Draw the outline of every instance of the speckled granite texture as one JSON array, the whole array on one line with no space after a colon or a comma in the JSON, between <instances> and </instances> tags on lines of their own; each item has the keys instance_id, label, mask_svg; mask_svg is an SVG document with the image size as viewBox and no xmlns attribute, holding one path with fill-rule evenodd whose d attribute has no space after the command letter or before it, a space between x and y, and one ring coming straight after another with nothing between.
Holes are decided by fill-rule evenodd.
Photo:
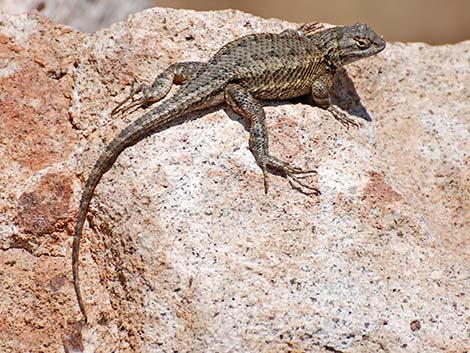
<instances>
[{"instance_id":1,"label":"speckled granite texture","mask_svg":"<svg viewBox=\"0 0 470 353\"><path fill-rule=\"evenodd\" d=\"M269 195L263 193L262 175L248 149L245 122L224 107L189 116L189 121L155 135L125 151L98 187L82 243L81 266L82 289L92 322L82 325L72 285L71 264L72 231L83 181L106 142L142 112L110 119L110 110L129 92L132 79L149 82L170 63L185 60L205 60L224 43L244 34L266 31L277 32L297 25L274 19L266 20L236 11L206 12L180 11L155 8L88 36L35 15L0 16L0 352L58 352L65 351L108 352L465 352L469 349L470 223L470 41L448 46L391 43L381 55L350 65L335 83L335 101L361 121L362 128L347 130L323 110L305 104L280 102L266 107L272 152L302 167L317 168L319 174L310 181L319 185L323 195L312 198L293 191L282 177L272 175Z\"/></svg>"}]
</instances>

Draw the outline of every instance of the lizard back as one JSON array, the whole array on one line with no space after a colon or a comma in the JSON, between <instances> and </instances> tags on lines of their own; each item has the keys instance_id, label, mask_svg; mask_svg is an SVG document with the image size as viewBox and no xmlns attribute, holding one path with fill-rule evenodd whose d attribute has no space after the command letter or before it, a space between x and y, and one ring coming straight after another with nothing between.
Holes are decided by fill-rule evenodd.
<instances>
[{"instance_id":1,"label":"lizard back","mask_svg":"<svg viewBox=\"0 0 470 353\"><path fill-rule=\"evenodd\" d=\"M221 48L208 62L209 69L204 74L212 73L217 74L218 78L224 77L229 82L238 83L257 99L283 99L295 97L309 92L311 84L315 81L325 65L319 43L312 38L300 35L289 35L265 33L249 35L233 41Z\"/></svg>"}]
</instances>

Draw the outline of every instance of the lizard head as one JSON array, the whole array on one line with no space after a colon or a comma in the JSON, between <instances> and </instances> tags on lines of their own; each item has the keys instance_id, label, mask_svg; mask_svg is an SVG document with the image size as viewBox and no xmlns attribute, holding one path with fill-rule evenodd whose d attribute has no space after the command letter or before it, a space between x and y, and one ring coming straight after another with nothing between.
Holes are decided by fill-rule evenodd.
<instances>
[{"instance_id":1,"label":"lizard head","mask_svg":"<svg viewBox=\"0 0 470 353\"><path fill-rule=\"evenodd\" d=\"M339 27L338 35L337 39L338 43L339 55L342 65L344 65L360 59L374 55L382 51L386 45L385 41L373 31L371 27L366 24L359 23L349 26Z\"/></svg>"}]
</instances>

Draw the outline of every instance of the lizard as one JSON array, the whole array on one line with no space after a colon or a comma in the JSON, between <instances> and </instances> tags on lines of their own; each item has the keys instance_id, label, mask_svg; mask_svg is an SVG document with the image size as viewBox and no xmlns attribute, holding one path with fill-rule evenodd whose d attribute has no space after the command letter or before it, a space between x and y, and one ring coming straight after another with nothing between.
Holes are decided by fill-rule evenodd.
<instances>
[{"instance_id":1,"label":"lizard","mask_svg":"<svg viewBox=\"0 0 470 353\"><path fill-rule=\"evenodd\" d=\"M249 127L249 147L263 175L265 193L268 193L268 172L275 171L289 180L291 186L308 194L321 194L318 189L302 182L300 175L315 172L294 166L270 154L268 147L268 135L262 101L283 100L309 95L317 106L326 110L345 126L357 125L344 111L331 103L330 92L336 72L351 62L377 54L385 48L386 42L366 24L359 23L348 26L340 26L324 29L317 22L305 24L296 29L289 29L279 33L257 33L244 36L225 44L206 62L181 62L172 64L157 76L151 85L141 84L132 88L130 94L113 109L111 114L124 113L133 109L147 108L164 98L169 92L173 84L182 85L177 92L146 112L120 132L105 148L93 166L82 192L74 233L72 255L72 267L74 287L80 310L86 323L88 319L80 288L78 271L80 240L93 193L101 178L113 165L123 151L188 113L226 103L234 112L247 119Z\"/></svg>"}]
</instances>

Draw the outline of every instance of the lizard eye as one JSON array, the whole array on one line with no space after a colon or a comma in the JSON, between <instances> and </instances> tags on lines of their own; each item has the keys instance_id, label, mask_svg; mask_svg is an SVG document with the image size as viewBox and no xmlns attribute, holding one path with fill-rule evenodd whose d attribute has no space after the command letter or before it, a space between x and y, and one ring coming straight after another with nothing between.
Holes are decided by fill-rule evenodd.
<instances>
[{"instance_id":1,"label":"lizard eye","mask_svg":"<svg viewBox=\"0 0 470 353\"><path fill-rule=\"evenodd\" d=\"M356 40L356 44L358 48L363 49L367 48L369 45L368 41L367 41L363 39L357 38Z\"/></svg>"}]
</instances>

